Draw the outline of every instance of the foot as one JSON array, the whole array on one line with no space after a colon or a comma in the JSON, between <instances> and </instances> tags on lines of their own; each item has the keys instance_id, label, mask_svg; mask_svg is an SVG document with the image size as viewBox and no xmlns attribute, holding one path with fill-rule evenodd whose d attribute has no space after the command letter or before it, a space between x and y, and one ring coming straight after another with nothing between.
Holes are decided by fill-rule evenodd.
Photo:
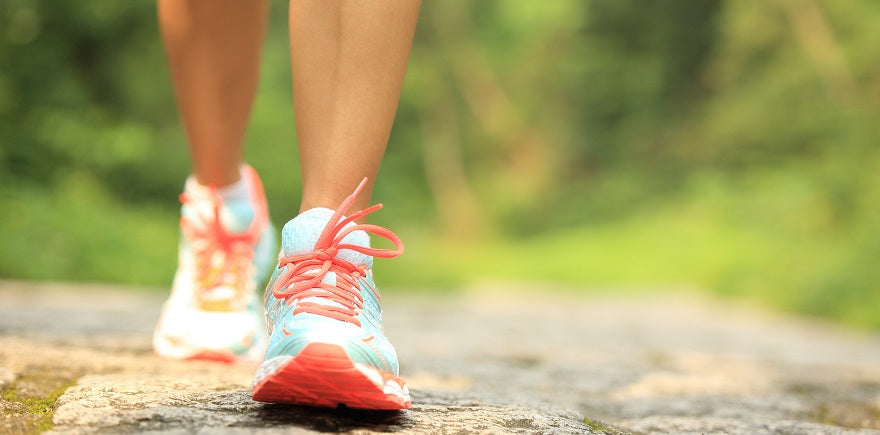
<instances>
[{"instance_id":1,"label":"foot","mask_svg":"<svg viewBox=\"0 0 880 435\"><path fill-rule=\"evenodd\" d=\"M153 344L156 355L176 359L202 359L232 362L239 360L260 361L265 351L267 340L263 311L256 290L269 272L276 248L275 231L269 220L266 202L261 182L253 169L245 164L242 168L242 178L246 188L240 198L224 201L216 188L195 185L192 179L182 195L181 239L177 271L174 278L171 296L165 304L154 334Z\"/></svg>"},{"instance_id":2,"label":"foot","mask_svg":"<svg viewBox=\"0 0 880 435\"><path fill-rule=\"evenodd\" d=\"M278 265L266 290L267 320L271 335L265 360L257 370L253 386L253 399L261 402L284 403L328 407L343 405L350 408L391 410L408 408L411 403L408 387L398 377L399 367L395 350L383 333L379 293L373 281L371 268L373 257L391 258L400 255L404 249L400 239L388 229L372 225L356 224L352 221L379 209L381 204L343 217L366 182L366 178L336 211L320 208L308 210L287 223L282 231L282 251ZM388 239L395 245L395 250L369 248L369 233Z\"/></svg>"}]
</instances>

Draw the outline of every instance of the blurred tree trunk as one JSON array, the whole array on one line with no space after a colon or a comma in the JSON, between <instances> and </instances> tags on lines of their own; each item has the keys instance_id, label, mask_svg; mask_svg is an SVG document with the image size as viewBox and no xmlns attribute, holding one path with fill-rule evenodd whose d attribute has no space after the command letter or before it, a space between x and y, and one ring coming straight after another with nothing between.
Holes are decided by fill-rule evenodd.
<instances>
[{"instance_id":1,"label":"blurred tree trunk","mask_svg":"<svg viewBox=\"0 0 880 435\"><path fill-rule=\"evenodd\" d=\"M856 94L856 85L847 63L841 47L831 26L820 6L815 0L787 0L780 3L793 28L796 39L827 84L834 97L844 103L852 101Z\"/></svg>"},{"instance_id":2,"label":"blurred tree trunk","mask_svg":"<svg viewBox=\"0 0 880 435\"><path fill-rule=\"evenodd\" d=\"M498 160L505 164L487 166L495 171L488 176L494 186L503 187L507 205L517 209L522 204L531 204L554 185L553 180L555 149L524 117L520 108L512 101L499 78L495 73L485 50L478 41L468 3L445 3L441 6L431 6L432 30L437 35L436 44L438 54L445 61L443 65L450 74L452 85L459 90L467 107L480 128L490 139L489 145L501 150Z\"/></svg>"},{"instance_id":3,"label":"blurred tree trunk","mask_svg":"<svg viewBox=\"0 0 880 435\"><path fill-rule=\"evenodd\" d=\"M419 114L419 121L424 151L423 160L427 181L441 219L444 233L453 237L470 238L483 234L486 227L486 210L475 197L466 175L460 146L461 138L461 130L457 117L457 109L455 103L450 97L450 90L439 75L433 75L430 103L424 105Z\"/></svg>"}]
</instances>

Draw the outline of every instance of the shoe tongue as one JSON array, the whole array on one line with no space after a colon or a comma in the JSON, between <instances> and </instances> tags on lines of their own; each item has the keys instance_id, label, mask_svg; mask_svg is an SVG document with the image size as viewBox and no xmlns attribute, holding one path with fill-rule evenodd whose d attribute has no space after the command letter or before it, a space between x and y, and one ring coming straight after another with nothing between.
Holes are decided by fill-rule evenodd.
<instances>
[{"instance_id":1,"label":"shoe tongue","mask_svg":"<svg viewBox=\"0 0 880 435\"><path fill-rule=\"evenodd\" d=\"M312 253L321 233L334 213L332 209L322 208L314 208L304 212L287 222L282 229L282 255L288 256L302 255ZM337 254L337 258L350 262L356 265L362 264L368 267L372 267L372 257L352 250L342 249ZM341 243L366 247L370 247L369 235L360 229L352 232L345 236ZM348 223L345 227L353 226L355 223Z\"/></svg>"},{"instance_id":2,"label":"shoe tongue","mask_svg":"<svg viewBox=\"0 0 880 435\"><path fill-rule=\"evenodd\" d=\"M231 233L244 233L249 229L254 216L254 209L248 201L225 201L220 208L220 220L221 224L225 230ZM199 199L188 202L182 208L182 214L188 218L196 222L205 223L214 220L214 209L215 205L213 201Z\"/></svg>"}]
</instances>

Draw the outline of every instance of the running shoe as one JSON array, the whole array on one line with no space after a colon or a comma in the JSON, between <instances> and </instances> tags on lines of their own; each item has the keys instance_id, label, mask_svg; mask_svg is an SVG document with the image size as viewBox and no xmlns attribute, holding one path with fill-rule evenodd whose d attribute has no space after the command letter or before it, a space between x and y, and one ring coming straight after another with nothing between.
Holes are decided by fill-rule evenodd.
<instances>
[{"instance_id":1,"label":"running shoe","mask_svg":"<svg viewBox=\"0 0 880 435\"><path fill-rule=\"evenodd\" d=\"M395 350L383 332L380 299L371 271L373 257L387 258L396 257L403 252L402 242L394 233L383 227L353 222L381 208L381 203L344 217L365 184L365 178L350 197L345 199L337 210L317 208L306 211L287 223L282 230L282 252L265 294L268 325L271 335L265 360L257 370L251 395L255 401L329 407L343 406L360 409L391 410L410 408L411 400L408 388L398 376L399 366ZM369 232L394 243L394 250L370 248Z\"/></svg>"},{"instance_id":2,"label":"running shoe","mask_svg":"<svg viewBox=\"0 0 880 435\"><path fill-rule=\"evenodd\" d=\"M210 187L195 195L184 192L180 197L182 203L181 236L178 257L178 268L174 278L170 297L166 302L154 333L153 346L157 355L174 359L202 359L226 362L246 361L259 362L264 354L268 339L262 305L256 287L265 280L271 269L277 247L275 231L270 222L262 183L253 168L244 164L241 173L249 190L249 200L224 202L215 188Z\"/></svg>"}]
</instances>

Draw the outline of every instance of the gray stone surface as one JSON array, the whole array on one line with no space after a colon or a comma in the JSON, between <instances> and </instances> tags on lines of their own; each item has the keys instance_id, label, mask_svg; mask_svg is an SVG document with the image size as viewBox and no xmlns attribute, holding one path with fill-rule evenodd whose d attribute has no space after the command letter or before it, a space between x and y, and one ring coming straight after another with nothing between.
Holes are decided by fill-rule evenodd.
<instances>
[{"instance_id":1,"label":"gray stone surface","mask_svg":"<svg viewBox=\"0 0 880 435\"><path fill-rule=\"evenodd\" d=\"M56 433L130 432L231 433L392 432L417 433L586 433L597 431L583 424L583 415L603 428L641 433L876 433L880 426L880 337L816 322L787 317L677 292L642 297L566 296L546 289L487 286L454 294L390 292L385 294L386 331L399 350L403 375L413 390L414 406L410 411L387 413L321 409L254 403L248 396L253 367L164 361L151 356L150 334L164 295L109 287L8 283L0 283L0 383L48 376L58 381L31 387L48 389L68 379L77 381L58 400L53 420ZM6 413L15 412L13 403L2 402Z\"/></svg>"}]
</instances>

